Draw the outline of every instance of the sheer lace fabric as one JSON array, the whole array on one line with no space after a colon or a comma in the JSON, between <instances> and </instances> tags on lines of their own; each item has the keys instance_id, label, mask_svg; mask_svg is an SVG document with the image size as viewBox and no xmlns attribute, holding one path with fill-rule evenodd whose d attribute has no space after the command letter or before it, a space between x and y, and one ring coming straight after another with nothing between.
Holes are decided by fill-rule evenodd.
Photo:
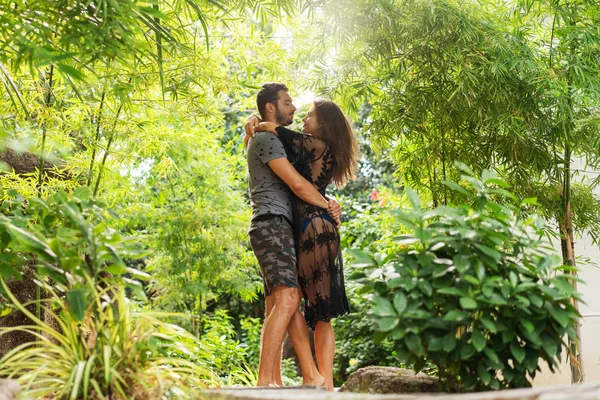
<instances>
[{"instance_id":1,"label":"sheer lace fabric","mask_svg":"<svg viewBox=\"0 0 600 400\"><path fill-rule=\"evenodd\" d=\"M340 249L340 237L334 223L327 213L327 210L309 204L293 196L293 207L295 235L297 239L298 281L305 300L305 318L308 326L314 329L319 321L329 322L333 318L349 312L349 306L345 291L343 271L343 262ZM326 189L332 178L334 159L329 147L323 140L279 127L277 131L281 140L285 147L290 161L297 171L317 188L324 196Z\"/></svg>"}]
</instances>

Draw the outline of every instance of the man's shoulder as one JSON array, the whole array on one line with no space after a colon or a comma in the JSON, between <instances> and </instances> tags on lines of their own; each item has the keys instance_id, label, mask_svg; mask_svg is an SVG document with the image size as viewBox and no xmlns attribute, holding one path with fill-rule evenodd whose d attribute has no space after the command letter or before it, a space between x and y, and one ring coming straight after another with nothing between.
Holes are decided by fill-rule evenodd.
<instances>
[{"instance_id":1,"label":"man's shoulder","mask_svg":"<svg viewBox=\"0 0 600 400\"><path fill-rule=\"evenodd\" d=\"M272 140L277 140L279 139L277 135L271 132L265 131L259 131L255 132L255 137L254 135L253 140L257 140L257 142L266 142Z\"/></svg>"},{"instance_id":2,"label":"man's shoulder","mask_svg":"<svg viewBox=\"0 0 600 400\"><path fill-rule=\"evenodd\" d=\"M256 132L254 137L251 139L248 151L255 150L258 148L262 148L265 146L273 147L276 149L283 149L283 145L278 136L271 132L265 132Z\"/></svg>"}]
</instances>

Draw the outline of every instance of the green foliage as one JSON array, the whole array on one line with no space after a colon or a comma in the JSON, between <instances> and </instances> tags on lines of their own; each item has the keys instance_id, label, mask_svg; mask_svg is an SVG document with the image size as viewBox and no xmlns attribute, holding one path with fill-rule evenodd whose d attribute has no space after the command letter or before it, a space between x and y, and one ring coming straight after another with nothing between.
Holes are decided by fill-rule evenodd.
<instances>
[{"instance_id":1,"label":"green foliage","mask_svg":"<svg viewBox=\"0 0 600 400\"><path fill-rule=\"evenodd\" d=\"M218 310L213 314L208 314L204 316L202 323L205 328L201 335L201 342L210 355L207 360L209 367L214 373L222 378L235 375L244 370L246 358L246 351L236 339L236 333L230 317L226 310Z\"/></svg>"},{"instance_id":2,"label":"green foliage","mask_svg":"<svg viewBox=\"0 0 600 400\"><path fill-rule=\"evenodd\" d=\"M149 288L154 305L166 309L184 312L194 315L203 313L207 303L220 295L229 294L240 297L244 302L257 299L257 290L261 287L255 259L247 246L248 209L234 174L238 162L237 158L223 154L215 142L207 140L200 148L192 150L176 145L168 152L168 157L176 167L162 172L158 160L149 159L147 164L152 165L140 178L135 189L140 195L137 200L121 212L129 217L122 220L124 230L138 232L145 237L146 246L153 250L153 254L145 260L146 270L151 276Z\"/></svg>"},{"instance_id":3,"label":"green foliage","mask_svg":"<svg viewBox=\"0 0 600 400\"><path fill-rule=\"evenodd\" d=\"M212 375L208 369L187 360L193 354L199 358L208 356L196 338L179 327L163 322L168 313L137 311L120 286L96 287L89 280L86 287L92 300L84 308L74 309L73 303L56 292L49 286L43 288L51 293L51 302L45 305L46 311L58 327L54 327L36 317L9 292L3 279L3 288L13 304L32 321L31 325L0 328L0 335L15 331L29 333L37 339L14 348L0 360L0 375L18 379L24 389L24 395L39 398L48 396L59 399L94 398L143 398L154 399L169 395L194 398L191 392L205 387L212 379ZM79 310L84 318L78 318Z\"/></svg>"},{"instance_id":4,"label":"green foliage","mask_svg":"<svg viewBox=\"0 0 600 400\"><path fill-rule=\"evenodd\" d=\"M246 351L248 365L255 366L259 366L260 356L261 333L262 323L261 319L248 317L243 319L240 321L241 335L241 345Z\"/></svg>"},{"instance_id":5,"label":"green foliage","mask_svg":"<svg viewBox=\"0 0 600 400\"><path fill-rule=\"evenodd\" d=\"M310 36L310 51L299 51L304 63L320 58L327 59L327 63L317 63L308 86L339 101L349 110L371 109L364 131L377 147L392 155L402 179L421 194L430 195L434 206L460 201L460 195L443 184L444 180L459 181L461 172L454 165L455 160L464 163L476 171L494 170L512 185L517 196L538 197L540 213L562 224L567 201L571 200L576 232L590 230L596 240L600 224L597 196L591 194L599 179L582 183L577 191L570 185L572 157L582 157L587 165L597 168L600 158L600 142L597 135L600 118L596 106L600 98L600 78L596 72L600 59L600 38L596 28L600 17L592 0L570 3L552 1L482 2L443 0L416 0L388 2L346 0L322 5L322 14L313 14L309 30L302 33Z\"/></svg>"},{"instance_id":6,"label":"green foliage","mask_svg":"<svg viewBox=\"0 0 600 400\"><path fill-rule=\"evenodd\" d=\"M398 251L400 247L393 243L393 236L401 231L408 233L408 229L398 224L396 219L390 211L399 204L406 203L390 192L380 187L381 190L351 192L349 196L340 198L346 219L340 232L342 245L346 252L346 256L354 261L345 265L346 291L350 304L350 314L336 318L333 323L336 340L336 350L334 362L334 378L337 386L343 384L351 373L362 367L374 365L385 366L397 366L397 358L393 342L388 338L381 336L374 338L372 334L372 322L367 314L370 308L370 290L355 280L364 276L364 268L374 266L379 261L385 259L388 255ZM372 273L377 274L381 272L375 268Z\"/></svg>"},{"instance_id":7,"label":"green foliage","mask_svg":"<svg viewBox=\"0 0 600 400\"><path fill-rule=\"evenodd\" d=\"M77 304L78 315L81 320L81 311L87 308L87 297L84 281L98 282L101 276L111 275L117 277L125 277L121 281L141 295L141 285L138 279L146 279L149 275L125 265L122 257L137 258L145 253L136 251L127 243L132 239L126 239L108 225L108 212L100 200L92 198L89 188L83 187L76 190L70 198L62 190L45 199L33 198L27 199L19 195L13 190L6 193L0 217L0 235L2 239L2 256L0 260L0 274L5 280L13 276L20 278L19 268L28 260L33 260L37 265L38 275L43 279L51 279L54 285L66 290L67 300L73 305Z\"/></svg>"},{"instance_id":8,"label":"green foliage","mask_svg":"<svg viewBox=\"0 0 600 400\"><path fill-rule=\"evenodd\" d=\"M336 349L334 359L334 379L336 386L340 386L346 381L350 374L363 367L374 365L383 366L397 366L397 359L393 342L387 338L379 338L382 340L374 340L372 332L372 322L367 314L370 307L368 295L363 286L347 280L346 290L350 303L350 314L336 318L333 323L336 343ZM352 269L346 271L352 273Z\"/></svg>"},{"instance_id":9,"label":"green foliage","mask_svg":"<svg viewBox=\"0 0 600 400\"><path fill-rule=\"evenodd\" d=\"M372 260L372 265L364 265L363 280L374 291L373 306L370 313L377 331L385 333L394 343L398 359L421 370L428 361L438 366L440 379L452 390L494 389L530 386L529 378L535 377L540 357L553 369L558 365L563 337L575 338L573 322L580 315L570 302L572 298L581 299L571 284L572 276L557 256L546 253L549 249L542 239L543 222L535 217L525 217L517 206L511 205L512 194L495 186L504 183L486 170L480 180L468 175L462 176L471 186L458 189L470 195L470 204L454 207L441 206L432 210L420 209L417 194L406 189L414 208L407 211L397 210L397 219L410 228L412 233L394 237L395 243L409 245L407 249L396 252L381 261ZM505 205L492 200L497 195L505 196Z\"/></svg>"}]
</instances>

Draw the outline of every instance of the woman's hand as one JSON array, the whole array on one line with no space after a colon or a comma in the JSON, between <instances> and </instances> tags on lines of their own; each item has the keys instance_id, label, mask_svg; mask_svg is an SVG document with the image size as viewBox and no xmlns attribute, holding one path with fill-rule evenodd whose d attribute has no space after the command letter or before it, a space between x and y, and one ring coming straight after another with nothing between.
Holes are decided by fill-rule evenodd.
<instances>
[{"instance_id":1,"label":"woman's hand","mask_svg":"<svg viewBox=\"0 0 600 400\"><path fill-rule=\"evenodd\" d=\"M256 125L254 128L254 132L271 132L277 135L276 129L279 125L275 123L271 122L260 122L257 127Z\"/></svg>"},{"instance_id":2,"label":"woman's hand","mask_svg":"<svg viewBox=\"0 0 600 400\"><path fill-rule=\"evenodd\" d=\"M254 129L261 121L261 119L257 116L253 114L247 118L244 128L246 134L244 140L245 147L247 147L250 138L254 136Z\"/></svg>"}]
</instances>

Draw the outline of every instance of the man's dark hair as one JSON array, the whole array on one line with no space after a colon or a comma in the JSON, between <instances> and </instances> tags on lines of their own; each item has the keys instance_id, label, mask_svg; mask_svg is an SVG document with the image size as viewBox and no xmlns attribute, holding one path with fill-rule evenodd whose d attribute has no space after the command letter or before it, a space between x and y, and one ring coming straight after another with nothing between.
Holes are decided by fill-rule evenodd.
<instances>
[{"instance_id":1,"label":"man's dark hair","mask_svg":"<svg viewBox=\"0 0 600 400\"><path fill-rule=\"evenodd\" d=\"M257 107L259 112L262 119L265 119L265 110L267 102L276 105L279 99L278 94L281 91L289 91L286 85L279 83L267 83L262 86L262 88L257 95Z\"/></svg>"}]
</instances>

